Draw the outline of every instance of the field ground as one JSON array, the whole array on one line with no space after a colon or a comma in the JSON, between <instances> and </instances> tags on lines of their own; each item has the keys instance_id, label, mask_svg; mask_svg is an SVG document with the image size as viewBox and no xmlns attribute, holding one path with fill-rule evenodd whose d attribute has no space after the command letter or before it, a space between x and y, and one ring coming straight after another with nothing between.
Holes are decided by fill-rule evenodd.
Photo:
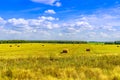
<instances>
[{"instance_id":1,"label":"field ground","mask_svg":"<svg viewBox=\"0 0 120 80\"><path fill-rule=\"evenodd\" d=\"M120 46L118 45L113 45L93 44L55 44L29 43L27 44L0 44L0 80L120 80ZM68 51L68 53L60 53L65 49L69 50ZM86 51L86 49L90 49L90 51Z\"/></svg>"}]
</instances>

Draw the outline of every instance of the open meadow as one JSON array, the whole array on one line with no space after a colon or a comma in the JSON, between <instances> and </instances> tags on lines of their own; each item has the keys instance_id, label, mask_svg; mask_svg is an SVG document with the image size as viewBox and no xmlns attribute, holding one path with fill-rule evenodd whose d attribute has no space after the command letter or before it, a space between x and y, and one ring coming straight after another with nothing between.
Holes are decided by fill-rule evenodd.
<instances>
[{"instance_id":1,"label":"open meadow","mask_svg":"<svg viewBox=\"0 0 120 80\"><path fill-rule=\"evenodd\" d=\"M0 44L0 80L120 80L120 46L118 45L114 45L94 44L61 44L35 43L26 43L28 44L22 43L24 44ZM63 51L65 50L66 52Z\"/></svg>"}]
</instances>

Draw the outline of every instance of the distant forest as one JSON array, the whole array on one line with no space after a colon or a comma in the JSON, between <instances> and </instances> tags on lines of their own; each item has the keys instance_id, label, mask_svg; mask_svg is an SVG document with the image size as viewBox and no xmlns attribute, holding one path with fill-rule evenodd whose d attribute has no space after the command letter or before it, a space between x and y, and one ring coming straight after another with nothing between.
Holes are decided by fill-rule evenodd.
<instances>
[{"instance_id":1,"label":"distant forest","mask_svg":"<svg viewBox=\"0 0 120 80\"><path fill-rule=\"evenodd\" d=\"M54 40L0 40L0 44L11 43L58 43L62 44L66 43L64 44L68 43L69 45L69 43L76 44L81 44L79 43L86 44L88 42L86 41L68 41Z\"/></svg>"},{"instance_id":2,"label":"distant forest","mask_svg":"<svg viewBox=\"0 0 120 80\"><path fill-rule=\"evenodd\" d=\"M92 41L74 41L60 40L0 40L0 44L13 43L53 43L66 44L120 44L120 41L113 41L109 42L108 40L108 42L104 42Z\"/></svg>"}]
</instances>

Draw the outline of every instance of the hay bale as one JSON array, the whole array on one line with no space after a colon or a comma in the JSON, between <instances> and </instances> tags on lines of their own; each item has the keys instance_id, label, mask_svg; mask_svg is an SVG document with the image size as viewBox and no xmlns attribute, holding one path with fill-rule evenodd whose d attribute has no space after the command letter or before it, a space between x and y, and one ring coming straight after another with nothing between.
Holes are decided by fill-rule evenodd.
<instances>
[{"instance_id":1,"label":"hay bale","mask_svg":"<svg viewBox=\"0 0 120 80\"><path fill-rule=\"evenodd\" d=\"M20 47L20 45L16 46L19 47Z\"/></svg>"},{"instance_id":2,"label":"hay bale","mask_svg":"<svg viewBox=\"0 0 120 80\"><path fill-rule=\"evenodd\" d=\"M50 61L53 61L54 59L54 58L50 56Z\"/></svg>"},{"instance_id":3,"label":"hay bale","mask_svg":"<svg viewBox=\"0 0 120 80\"><path fill-rule=\"evenodd\" d=\"M90 49L88 48L85 50L88 52L90 52Z\"/></svg>"},{"instance_id":4,"label":"hay bale","mask_svg":"<svg viewBox=\"0 0 120 80\"><path fill-rule=\"evenodd\" d=\"M118 45L117 47L119 47Z\"/></svg>"},{"instance_id":5,"label":"hay bale","mask_svg":"<svg viewBox=\"0 0 120 80\"><path fill-rule=\"evenodd\" d=\"M8 46L11 47L12 47L12 45Z\"/></svg>"},{"instance_id":6,"label":"hay bale","mask_svg":"<svg viewBox=\"0 0 120 80\"><path fill-rule=\"evenodd\" d=\"M42 46L44 46L43 44Z\"/></svg>"},{"instance_id":7,"label":"hay bale","mask_svg":"<svg viewBox=\"0 0 120 80\"><path fill-rule=\"evenodd\" d=\"M61 53L68 53L68 49L63 49Z\"/></svg>"}]
</instances>

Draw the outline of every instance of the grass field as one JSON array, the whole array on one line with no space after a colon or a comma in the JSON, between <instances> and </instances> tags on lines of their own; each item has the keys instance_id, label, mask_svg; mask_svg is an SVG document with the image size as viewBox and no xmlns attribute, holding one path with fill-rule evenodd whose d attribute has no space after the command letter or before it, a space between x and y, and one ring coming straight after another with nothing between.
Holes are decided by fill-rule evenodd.
<instances>
[{"instance_id":1,"label":"grass field","mask_svg":"<svg viewBox=\"0 0 120 80\"><path fill-rule=\"evenodd\" d=\"M93 44L51 44L33 43L30 43L26 44L0 44L0 80L120 80L120 49L119 45L113 45ZM65 49L69 50L68 51L68 53L60 53ZM90 51L86 51L86 49L90 49Z\"/></svg>"}]
</instances>

